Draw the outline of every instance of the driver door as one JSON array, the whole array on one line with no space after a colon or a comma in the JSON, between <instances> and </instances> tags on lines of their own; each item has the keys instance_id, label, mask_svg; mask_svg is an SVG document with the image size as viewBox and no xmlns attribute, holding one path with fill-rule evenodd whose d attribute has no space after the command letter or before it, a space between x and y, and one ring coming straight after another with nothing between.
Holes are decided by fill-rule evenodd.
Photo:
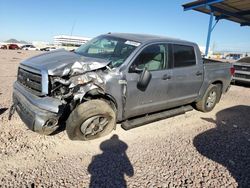
<instances>
[{"instance_id":1,"label":"driver door","mask_svg":"<svg viewBox=\"0 0 250 188\"><path fill-rule=\"evenodd\" d=\"M139 54L134 60L130 66L128 72L126 73L127 83L127 91L125 109L125 118L128 118L157 111L164 109L167 105L167 99L168 81L171 77L171 70L168 70L170 56L169 49L167 44L152 44L143 48ZM144 70L142 69L146 68L151 74L151 79L145 90L141 90L137 85L141 73L138 73L138 70ZM137 71L132 70L137 70Z\"/></svg>"}]
</instances>

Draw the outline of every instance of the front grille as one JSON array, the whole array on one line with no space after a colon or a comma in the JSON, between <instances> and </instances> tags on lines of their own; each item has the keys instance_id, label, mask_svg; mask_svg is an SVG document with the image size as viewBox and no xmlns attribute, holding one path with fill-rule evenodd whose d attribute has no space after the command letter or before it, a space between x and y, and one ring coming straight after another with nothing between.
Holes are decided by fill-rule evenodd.
<instances>
[{"instance_id":1,"label":"front grille","mask_svg":"<svg viewBox=\"0 0 250 188\"><path fill-rule=\"evenodd\" d=\"M34 73L19 67L18 71L17 80L17 81L21 84L26 88L30 90L34 93L38 95L42 93L42 78L41 74Z\"/></svg>"},{"instance_id":2,"label":"front grille","mask_svg":"<svg viewBox=\"0 0 250 188\"><path fill-rule=\"evenodd\" d=\"M242 78L246 79L250 79L250 75L243 74L235 73L234 77Z\"/></svg>"},{"instance_id":3,"label":"front grille","mask_svg":"<svg viewBox=\"0 0 250 188\"><path fill-rule=\"evenodd\" d=\"M250 67L246 66L241 65L243 66L238 65L234 65L235 70L246 71L250 71Z\"/></svg>"}]
</instances>

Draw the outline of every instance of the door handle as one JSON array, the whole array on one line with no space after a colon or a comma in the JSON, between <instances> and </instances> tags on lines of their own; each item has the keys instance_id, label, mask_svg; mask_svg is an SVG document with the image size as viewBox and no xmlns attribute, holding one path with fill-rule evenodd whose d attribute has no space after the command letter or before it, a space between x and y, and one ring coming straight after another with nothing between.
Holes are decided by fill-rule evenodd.
<instances>
[{"instance_id":1,"label":"door handle","mask_svg":"<svg viewBox=\"0 0 250 188\"><path fill-rule=\"evenodd\" d=\"M198 71L197 73L196 71L196 76L201 76L202 74L202 72Z\"/></svg>"},{"instance_id":2,"label":"door handle","mask_svg":"<svg viewBox=\"0 0 250 188\"><path fill-rule=\"evenodd\" d=\"M171 79L171 76L166 74L164 76L163 74L162 80L166 80Z\"/></svg>"}]
</instances>

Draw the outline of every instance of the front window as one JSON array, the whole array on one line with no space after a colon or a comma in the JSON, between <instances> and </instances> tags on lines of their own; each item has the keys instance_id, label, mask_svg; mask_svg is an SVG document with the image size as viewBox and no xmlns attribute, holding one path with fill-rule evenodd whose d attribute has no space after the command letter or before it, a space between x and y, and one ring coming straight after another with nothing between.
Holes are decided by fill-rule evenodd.
<instances>
[{"instance_id":1,"label":"front window","mask_svg":"<svg viewBox=\"0 0 250 188\"><path fill-rule=\"evenodd\" d=\"M140 45L140 43L133 41L131 41L114 37L106 36L102 36L93 39L87 43L75 50L75 53L88 57L98 58L105 59L111 61L110 66L112 68L120 66L126 59L134 50L136 47Z\"/></svg>"},{"instance_id":2,"label":"front window","mask_svg":"<svg viewBox=\"0 0 250 188\"><path fill-rule=\"evenodd\" d=\"M166 68L168 63L168 50L167 45L161 44L153 44L143 49L142 51L135 60L132 65L134 67L141 69L147 68L147 70L152 71L157 71L162 70Z\"/></svg>"}]
</instances>

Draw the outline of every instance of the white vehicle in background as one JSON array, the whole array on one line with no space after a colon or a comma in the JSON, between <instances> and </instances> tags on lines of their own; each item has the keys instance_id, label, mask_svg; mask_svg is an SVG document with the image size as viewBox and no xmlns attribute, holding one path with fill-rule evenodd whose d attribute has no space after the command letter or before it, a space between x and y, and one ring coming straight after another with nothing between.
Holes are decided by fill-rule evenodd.
<instances>
[{"instance_id":1,"label":"white vehicle in background","mask_svg":"<svg viewBox=\"0 0 250 188\"><path fill-rule=\"evenodd\" d=\"M237 60L241 58L242 56L242 54L240 53L230 53L226 55L225 58L225 59L230 60Z\"/></svg>"},{"instance_id":2,"label":"white vehicle in background","mask_svg":"<svg viewBox=\"0 0 250 188\"><path fill-rule=\"evenodd\" d=\"M49 47L49 51L53 51L58 49L55 47Z\"/></svg>"},{"instance_id":3,"label":"white vehicle in background","mask_svg":"<svg viewBox=\"0 0 250 188\"><path fill-rule=\"evenodd\" d=\"M53 51L58 49L55 47L44 47L46 48L41 48L40 51Z\"/></svg>"},{"instance_id":4,"label":"white vehicle in background","mask_svg":"<svg viewBox=\"0 0 250 188\"><path fill-rule=\"evenodd\" d=\"M23 45L21 49L24 50L29 50L36 51L40 50L33 45L24 45L24 47Z\"/></svg>"}]
</instances>

